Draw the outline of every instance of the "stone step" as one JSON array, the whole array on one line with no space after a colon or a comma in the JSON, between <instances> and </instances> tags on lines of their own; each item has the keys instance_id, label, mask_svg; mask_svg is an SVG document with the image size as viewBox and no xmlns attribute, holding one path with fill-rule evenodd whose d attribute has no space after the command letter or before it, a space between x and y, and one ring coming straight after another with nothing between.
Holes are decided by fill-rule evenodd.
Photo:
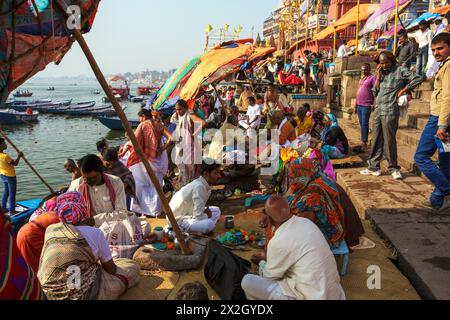
<instances>
[{"instance_id":1,"label":"stone step","mask_svg":"<svg viewBox=\"0 0 450 320\"><path fill-rule=\"evenodd\" d=\"M338 183L345 189L356 208L359 215L362 219L366 218L367 209L379 209L383 208L390 209L419 208L424 208L423 204L428 198L432 190L432 186L424 179L413 174L408 173L404 173L404 180L393 180L389 173L380 177L368 176L363 176L359 173L361 169L351 168L353 169L336 169L337 175Z\"/></svg>"},{"instance_id":2,"label":"stone step","mask_svg":"<svg viewBox=\"0 0 450 320\"><path fill-rule=\"evenodd\" d=\"M430 102L431 100L431 98L433 91L418 91L418 98L423 101Z\"/></svg>"},{"instance_id":3,"label":"stone step","mask_svg":"<svg viewBox=\"0 0 450 320\"><path fill-rule=\"evenodd\" d=\"M434 83L429 81L426 81L424 82L415 90L420 91L433 91L434 89Z\"/></svg>"},{"instance_id":4,"label":"stone step","mask_svg":"<svg viewBox=\"0 0 450 320\"><path fill-rule=\"evenodd\" d=\"M419 142L420 138L422 134L422 130L410 128L406 128L398 130L397 135L397 140L399 144L402 144L407 146L411 146L412 148L416 148Z\"/></svg>"},{"instance_id":5,"label":"stone step","mask_svg":"<svg viewBox=\"0 0 450 320\"><path fill-rule=\"evenodd\" d=\"M410 111L409 110L407 117L405 118L400 118L400 127L417 129L422 130L423 130L428 121L429 117L429 114L425 113L417 113Z\"/></svg>"},{"instance_id":6,"label":"stone step","mask_svg":"<svg viewBox=\"0 0 450 320\"><path fill-rule=\"evenodd\" d=\"M408 112L425 114L429 114L430 112L430 103L421 99L414 99L410 101L409 104Z\"/></svg>"},{"instance_id":7,"label":"stone step","mask_svg":"<svg viewBox=\"0 0 450 320\"><path fill-rule=\"evenodd\" d=\"M429 210L417 208L404 210L376 208L367 210L366 215L372 222L379 234L393 245L397 251L398 267L411 282L423 299L431 300L450 300L450 237L450 215L443 215L431 214Z\"/></svg>"}]
</instances>

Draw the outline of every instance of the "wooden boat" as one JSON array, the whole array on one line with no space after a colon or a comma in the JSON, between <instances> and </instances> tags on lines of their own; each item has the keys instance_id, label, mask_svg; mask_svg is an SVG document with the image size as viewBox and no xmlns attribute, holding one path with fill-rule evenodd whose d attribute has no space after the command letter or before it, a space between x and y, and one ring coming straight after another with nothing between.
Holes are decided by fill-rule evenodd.
<instances>
[{"instance_id":1,"label":"wooden boat","mask_svg":"<svg viewBox=\"0 0 450 320\"><path fill-rule=\"evenodd\" d=\"M1 112L0 113L0 124L5 125L21 125L39 121L38 120L39 112L35 111L33 111L31 115L25 112L19 112L15 110L9 109L8 110Z\"/></svg>"},{"instance_id":2,"label":"wooden boat","mask_svg":"<svg viewBox=\"0 0 450 320\"><path fill-rule=\"evenodd\" d=\"M92 93L96 95L102 94L101 93L101 91L99 90L94 90Z\"/></svg>"},{"instance_id":3,"label":"wooden boat","mask_svg":"<svg viewBox=\"0 0 450 320\"><path fill-rule=\"evenodd\" d=\"M78 103L67 105L69 106L59 106L47 107L44 111L45 113L54 114L66 114L67 111L76 110L81 110L90 109L94 107L96 103L95 101L91 101L89 102Z\"/></svg>"},{"instance_id":4,"label":"wooden boat","mask_svg":"<svg viewBox=\"0 0 450 320\"><path fill-rule=\"evenodd\" d=\"M14 97L30 97L34 94L32 92L26 91L18 91L13 94Z\"/></svg>"},{"instance_id":5,"label":"wooden boat","mask_svg":"<svg viewBox=\"0 0 450 320\"><path fill-rule=\"evenodd\" d=\"M116 114L115 110L113 109L111 105L105 105L107 106L102 106L83 109L82 110L78 109L67 110L63 113L70 116L95 116L93 117L100 116L106 116L110 115L112 116Z\"/></svg>"},{"instance_id":6,"label":"wooden boat","mask_svg":"<svg viewBox=\"0 0 450 320\"><path fill-rule=\"evenodd\" d=\"M150 86L142 86L137 88L137 95L140 96L149 96L154 93L158 91L161 88Z\"/></svg>"},{"instance_id":7,"label":"wooden boat","mask_svg":"<svg viewBox=\"0 0 450 320\"><path fill-rule=\"evenodd\" d=\"M55 91L55 87L49 87L48 86L47 91Z\"/></svg>"},{"instance_id":8,"label":"wooden boat","mask_svg":"<svg viewBox=\"0 0 450 320\"><path fill-rule=\"evenodd\" d=\"M68 99L70 100L67 100L52 102L52 99L45 103L45 100L40 101L26 104L18 103L20 104L13 104L9 107L17 111L22 112L26 111L26 109L31 108L36 111L45 112L46 109L51 107L66 106L70 105L72 103L72 99Z\"/></svg>"},{"instance_id":9,"label":"wooden boat","mask_svg":"<svg viewBox=\"0 0 450 320\"><path fill-rule=\"evenodd\" d=\"M145 99L146 98L142 95L140 96L130 96L128 100L133 103L140 103L144 101Z\"/></svg>"},{"instance_id":10,"label":"wooden boat","mask_svg":"<svg viewBox=\"0 0 450 320\"><path fill-rule=\"evenodd\" d=\"M98 116L97 117L97 118L101 124L102 124L111 130L120 130L124 131L125 130L122 123L120 119L116 117ZM129 120L129 124L130 124L132 128L136 128L139 126L140 122L139 120Z\"/></svg>"},{"instance_id":11,"label":"wooden boat","mask_svg":"<svg viewBox=\"0 0 450 320\"><path fill-rule=\"evenodd\" d=\"M39 207L42 201L42 199L31 199L33 200L20 201L16 203L16 212L19 212L18 213L10 217L11 219L11 223L14 227L14 228L17 232L23 225L27 223L31 216Z\"/></svg>"}]
</instances>

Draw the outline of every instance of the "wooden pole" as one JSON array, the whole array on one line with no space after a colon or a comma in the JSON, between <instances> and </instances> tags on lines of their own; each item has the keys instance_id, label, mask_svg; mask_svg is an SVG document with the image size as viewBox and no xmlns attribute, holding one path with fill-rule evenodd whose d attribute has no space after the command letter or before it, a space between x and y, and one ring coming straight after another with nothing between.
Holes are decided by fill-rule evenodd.
<instances>
[{"instance_id":1,"label":"wooden pole","mask_svg":"<svg viewBox=\"0 0 450 320\"><path fill-rule=\"evenodd\" d=\"M23 159L25 163L29 166L32 171L41 181L49 190L53 195L55 192L53 188L49 185L37 171L33 166L27 159L25 156L22 156ZM9 138L4 132L4 131L0 129L0 135L15 149L17 153L20 153L21 152L18 148Z\"/></svg>"},{"instance_id":2,"label":"wooden pole","mask_svg":"<svg viewBox=\"0 0 450 320\"><path fill-rule=\"evenodd\" d=\"M333 38L334 36L333 43L333 62L335 62L336 56L336 43L337 45L336 36L336 26L334 29ZM338 18L338 0L335 0L335 23L337 22Z\"/></svg>"},{"instance_id":3,"label":"wooden pole","mask_svg":"<svg viewBox=\"0 0 450 320\"><path fill-rule=\"evenodd\" d=\"M395 56L397 49L397 35L398 29L399 11L399 0L396 0L395 18L394 35L394 43L393 52Z\"/></svg>"},{"instance_id":4,"label":"wooden pole","mask_svg":"<svg viewBox=\"0 0 450 320\"><path fill-rule=\"evenodd\" d=\"M359 31L360 13L360 0L358 0L357 3L357 13L356 30L356 46L355 55L358 56L359 46Z\"/></svg>"},{"instance_id":5,"label":"wooden pole","mask_svg":"<svg viewBox=\"0 0 450 320\"><path fill-rule=\"evenodd\" d=\"M316 20L317 18L316 23L316 37L319 31L319 4L320 4L319 0L316 0ZM317 52L319 52L319 50L318 39L316 38L316 44Z\"/></svg>"},{"instance_id":6,"label":"wooden pole","mask_svg":"<svg viewBox=\"0 0 450 320\"><path fill-rule=\"evenodd\" d=\"M308 37L309 33L308 31L309 23L309 17L310 13L309 4L309 0L307 0L308 2L307 13L306 17L305 34L305 46L304 50L306 50L307 46Z\"/></svg>"},{"instance_id":7,"label":"wooden pole","mask_svg":"<svg viewBox=\"0 0 450 320\"><path fill-rule=\"evenodd\" d=\"M125 129L133 145L135 151L139 156L160 198L164 210L173 228L180 245L183 254L188 255L190 254L190 250L186 245L183 235L165 196L162 188L154 172L143 151L125 114L110 88L95 59L80 30L74 29L71 32L79 44L85 55L96 77L113 106ZM57 4L61 12L66 15L67 5L61 0L57 0Z\"/></svg>"}]
</instances>

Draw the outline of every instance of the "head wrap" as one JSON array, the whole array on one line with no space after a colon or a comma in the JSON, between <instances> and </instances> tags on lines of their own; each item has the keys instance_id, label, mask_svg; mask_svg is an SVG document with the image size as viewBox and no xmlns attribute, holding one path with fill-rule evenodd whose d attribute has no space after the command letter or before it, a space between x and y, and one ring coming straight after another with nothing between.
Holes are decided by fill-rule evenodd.
<instances>
[{"instance_id":1,"label":"head wrap","mask_svg":"<svg viewBox=\"0 0 450 320\"><path fill-rule=\"evenodd\" d=\"M82 199L81 194L77 192L68 192L58 197L56 201L56 212L61 222L74 225L83 221L90 217L88 210Z\"/></svg>"}]
</instances>

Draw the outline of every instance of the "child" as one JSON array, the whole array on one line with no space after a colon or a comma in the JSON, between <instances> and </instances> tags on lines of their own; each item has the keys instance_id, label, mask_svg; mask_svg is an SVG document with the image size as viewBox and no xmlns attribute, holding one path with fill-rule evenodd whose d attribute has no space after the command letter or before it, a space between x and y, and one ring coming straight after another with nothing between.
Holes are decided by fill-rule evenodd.
<instances>
[{"instance_id":1,"label":"child","mask_svg":"<svg viewBox=\"0 0 450 320\"><path fill-rule=\"evenodd\" d=\"M16 191L17 181L15 169L23 155L22 151L19 153L17 158L14 162L11 157L4 152L7 148L6 141L2 138L0 138L0 176L4 183L4 194L2 200L2 208L5 212L9 212L11 216L15 214L16 200Z\"/></svg>"}]
</instances>

